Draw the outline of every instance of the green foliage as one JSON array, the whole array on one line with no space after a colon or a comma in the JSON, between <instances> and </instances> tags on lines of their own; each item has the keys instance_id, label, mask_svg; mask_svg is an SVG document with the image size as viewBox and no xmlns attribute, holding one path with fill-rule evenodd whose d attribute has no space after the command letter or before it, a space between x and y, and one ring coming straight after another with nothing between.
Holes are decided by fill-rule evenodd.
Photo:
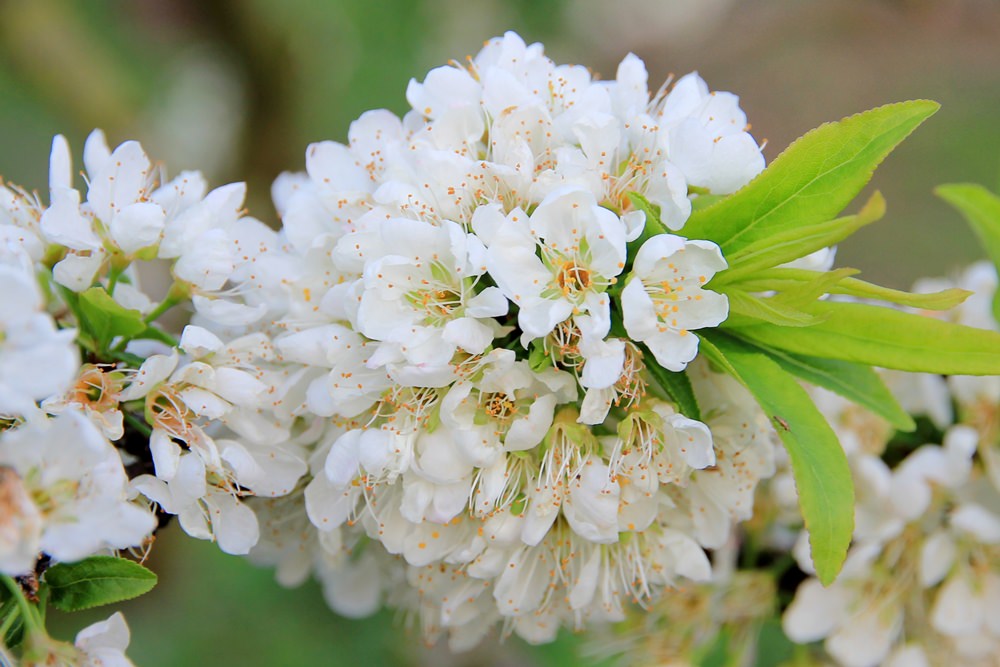
<instances>
[{"instance_id":1,"label":"green foliage","mask_svg":"<svg viewBox=\"0 0 1000 667\"><path fill-rule=\"evenodd\" d=\"M628 197L634 207L645 214L645 222L640 236L628 244L628 269L639 248L650 238L657 235L671 233L662 222L660 216L660 207L650 202L642 195L636 192L629 192Z\"/></svg>"},{"instance_id":2,"label":"green foliage","mask_svg":"<svg viewBox=\"0 0 1000 667\"><path fill-rule=\"evenodd\" d=\"M682 231L687 237L711 239L719 244L727 256L751 245L790 231L802 230L831 219L842 211L867 183L878 164L923 121L938 110L939 105L933 101L918 100L882 106L814 129L793 143L757 178L738 192L714 205L693 213Z\"/></svg>"},{"instance_id":3,"label":"green foliage","mask_svg":"<svg viewBox=\"0 0 1000 667\"><path fill-rule=\"evenodd\" d=\"M668 397L675 402L679 411L689 418L698 420L702 419L699 405L692 388L690 380L685 372L671 372L661 367L655 360L651 352L643 346L643 354L646 367L655 383Z\"/></svg>"},{"instance_id":4,"label":"green foliage","mask_svg":"<svg viewBox=\"0 0 1000 667\"><path fill-rule=\"evenodd\" d=\"M912 418L900 405L879 376L870 366L844 361L813 356L798 355L771 348L758 347L786 371L810 383L836 393L884 418L898 430L910 432L916 428Z\"/></svg>"},{"instance_id":5,"label":"green foliage","mask_svg":"<svg viewBox=\"0 0 1000 667\"><path fill-rule=\"evenodd\" d=\"M113 339L118 336L133 337L143 332L147 328L139 310L127 309L119 304L101 287L92 287L78 295L76 310L80 319L80 325L101 350L107 349Z\"/></svg>"},{"instance_id":6,"label":"green foliage","mask_svg":"<svg viewBox=\"0 0 1000 667\"><path fill-rule=\"evenodd\" d=\"M4 629L0 637L0 644L12 648L19 646L23 640L24 632L24 623L18 605L17 599L5 587L0 587L0 628Z\"/></svg>"},{"instance_id":7,"label":"green foliage","mask_svg":"<svg viewBox=\"0 0 1000 667\"><path fill-rule=\"evenodd\" d=\"M980 185L970 184L946 184L935 189L936 194L953 206L963 215L977 236L991 261L1000 269L1000 198ZM996 320L1000 322L1000 290L998 290L993 300L993 315Z\"/></svg>"},{"instance_id":8,"label":"green foliage","mask_svg":"<svg viewBox=\"0 0 1000 667\"><path fill-rule=\"evenodd\" d=\"M814 224L795 227L777 233L743 247L726 258L730 268L719 274L712 282L713 286L736 282L761 270L784 264L840 242L861 228L881 219L885 212L885 200L879 192L875 192L858 214L839 218Z\"/></svg>"},{"instance_id":9,"label":"green foliage","mask_svg":"<svg viewBox=\"0 0 1000 667\"><path fill-rule=\"evenodd\" d=\"M736 289L725 291L729 299L730 315L724 325L730 328L734 327L751 325L759 322L767 322L775 325L787 327L803 327L819 323L820 319L793 307L784 304L776 298L758 297L741 290Z\"/></svg>"},{"instance_id":10,"label":"green foliage","mask_svg":"<svg viewBox=\"0 0 1000 667\"><path fill-rule=\"evenodd\" d=\"M771 420L788 453L792 466L805 526L808 530L813 561L818 577L826 586L834 580L843 563L852 537L854 493L852 479L845 454L835 434L808 394L791 375L764 353L720 332L713 332L710 338L702 338L703 350L711 360L726 369L750 391Z\"/></svg>"},{"instance_id":11,"label":"green foliage","mask_svg":"<svg viewBox=\"0 0 1000 667\"><path fill-rule=\"evenodd\" d=\"M883 307L854 303L819 301L804 308L807 313L826 318L821 322L809 327L792 328L763 323L738 329L739 336L767 346L798 354L822 357L906 371L945 374L990 375L1000 374L1000 333L977 329Z\"/></svg>"},{"instance_id":12,"label":"green foliage","mask_svg":"<svg viewBox=\"0 0 1000 667\"><path fill-rule=\"evenodd\" d=\"M824 294L839 294L863 298L876 299L899 305L928 310L947 310L963 302L971 293L967 290L952 288L932 293L912 293L880 286L851 277L858 272L854 269L844 268L826 272L789 268L775 268L760 271L740 281L737 286L723 285L717 289L729 295L736 289L747 291L775 291L781 293L780 298L787 303L799 303L805 305L814 301Z\"/></svg>"},{"instance_id":13,"label":"green foliage","mask_svg":"<svg viewBox=\"0 0 1000 667\"><path fill-rule=\"evenodd\" d=\"M796 646L784 633L779 619L769 619L762 624L757 642L757 652L758 656L757 667L776 667L792 659Z\"/></svg>"},{"instance_id":14,"label":"green foliage","mask_svg":"<svg viewBox=\"0 0 1000 667\"><path fill-rule=\"evenodd\" d=\"M45 571L44 581L50 592L50 603L60 611L77 611L133 599L151 590L157 584L157 575L134 561L108 556L93 556L82 561L70 564L60 563Z\"/></svg>"}]
</instances>

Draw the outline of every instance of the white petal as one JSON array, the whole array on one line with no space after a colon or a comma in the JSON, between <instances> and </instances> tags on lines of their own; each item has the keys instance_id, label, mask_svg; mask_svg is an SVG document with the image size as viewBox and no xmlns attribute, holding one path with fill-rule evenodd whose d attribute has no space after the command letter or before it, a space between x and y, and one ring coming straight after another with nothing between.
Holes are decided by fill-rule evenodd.
<instances>
[{"instance_id":1,"label":"white petal","mask_svg":"<svg viewBox=\"0 0 1000 667\"><path fill-rule=\"evenodd\" d=\"M484 323L470 317L463 317L449 322L445 325L442 338L470 354L482 354L491 343L494 337L493 330Z\"/></svg>"},{"instance_id":2,"label":"white petal","mask_svg":"<svg viewBox=\"0 0 1000 667\"><path fill-rule=\"evenodd\" d=\"M488 287L480 293L467 301L465 311L468 316L478 318L495 317L499 317L507 314L509 307L509 302L503 295L499 288L493 287Z\"/></svg>"},{"instance_id":3,"label":"white petal","mask_svg":"<svg viewBox=\"0 0 1000 667\"><path fill-rule=\"evenodd\" d=\"M251 509L227 493L218 493L212 495L210 500L206 499L211 513L212 531L220 549L226 553L237 555L246 555L259 539L259 528L256 516Z\"/></svg>"},{"instance_id":4,"label":"white petal","mask_svg":"<svg viewBox=\"0 0 1000 667\"><path fill-rule=\"evenodd\" d=\"M818 580L810 579L800 585L791 604L785 612L782 619L782 626L785 633L795 643L809 643L823 638L830 634L844 619L848 603L848 593L835 584L829 588L824 588Z\"/></svg>"},{"instance_id":5,"label":"white petal","mask_svg":"<svg viewBox=\"0 0 1000 667\"><path fill-rule=\"evenodd\" d=\"M196 358L203 357L222 349L224 344L220 338L208 330L198 326L192 325L187 325L184 329L180 341L180 345L181 349Z\"/></svg>"},{"instance_id":6,"label":"white petal","mask_svg":"<svg viewBox=\"0 0 1000 667\"><path fill-rule=\"evenodd\" d=\"M68 254L53 267L53 278L59 284L76 292L81 292L92 286L95 276L103 261L105 255L100 251L93 251L88 255Z\"/></svg>"},{"instance_id":7,"label":"white petal","mask_svg":"<svg viewBox=\"0 0 1000 667\"><path fill-rule=\"evenodd\" d=\"M935 629L945 635L956 637L975 633L982 623L985 611L982 598L975 593L963 573L959 572L944 583L938 592L931 614L931 623Z\"/></svg>"},{"instance_id":8,"label":"white petal","mask_svg":"<svg viewBox=\"0 0 1000 667\"><path fill-rule=\"evenodd\" d=\"M920 582L923 587L928 588L937 584L946 576L955 560L956 551L954 542L949 534L944 531L939 531L930 536L923 545L921 551L920 574Z\"/></svg>"},{"instance_id":9,"label":"white petal","mask_svg":"<svg viewBox=\"0 0 1000 667\"><path fill-rule=\"evenodd\" d=\"M977 541L987 544L995 544L1000 543L1000 518L995 514L980 505L973 503L964 503L951 514L951 522L953 526L974 536Z\"/></svg>"},{"instance_id":10,"label":"white petal","mask_svg":"<svg viewBox=\"0 0 1000 667\"><path fill-rule=\"evenodd\" d=\"M164 226L166 216L164 211L159 205L147 202L139 202L127 206L110 221L110 232L117 245L126 253L132 253L156 243L159 239Z\"/></svg>"}]
</instances>

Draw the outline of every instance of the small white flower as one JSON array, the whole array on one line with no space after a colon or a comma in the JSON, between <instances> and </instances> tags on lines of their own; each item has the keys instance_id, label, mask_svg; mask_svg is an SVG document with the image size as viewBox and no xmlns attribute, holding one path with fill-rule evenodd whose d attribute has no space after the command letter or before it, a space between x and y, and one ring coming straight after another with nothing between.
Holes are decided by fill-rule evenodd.
<instances>
[{"instance_id":1,"label":"small white flower","mask_svg":"<svg viewBox=\"0 0 1000 667\"><path fill-rule=\"evenodd\" d=\"M125 651L128 647L130 640L130 632L121 612L116 612L104 621L93 624L81 630L76 636L74 644L82 652L82 660L79 667L134 667L132 662L125 655Z\"/></svg>"},{"instance_id":2,"label":"small white flower","mask_svg":"<svg viewBox=\"0 0 1000 667\"><path fill-rule=\"evenodd\" d=\"M645 343L661 366L672 371L682 371L697 354L698 339L690 330L718 326L728 317L728 298L703 287L717 272L728 267L717 245L708 241L686 240L679 236L664 234L649 238L638 251L628 282L621 295L624 325L631 339Z\"/></svg>"},{"instance_id":3,"label":"small white flower","mask_svg":"<svg viewBox=\"0 0 1000 667\"><path fill-rule=\"evenodd\" d=\"M43 528L35 549L62 561L74 562L107 549L122 549L140 545L156 526L156 521L150 513L127 500L127 478L118 452L86 417L74 412L67 412L53 419L37 418L0 436L0 466L7 466L16 472L43 519Z\"/></svg>"},{"instance_id":4,"label":"small white flower","mask_svg":"<svg viewBox=\"0 0 1000 667\"><path fill-rule=\"evenodd\" d=\"M595 330L610 319L610 300L604 290L613 284L625 265L627 230L620 217L600 206L589 192L572 189L560 189L550 194L529 217L518 211L510 214L494 235L487 251L487 266L491 275L505 295L519 307L518 322L522 330L522 345L550 333L558 324L571 317L589 313ZM536 245L541 249L541 258L535 254Z\"/></svg>"},{"instance_id":5,"label":"small white flower","mask_svg":"<svg viewBox=\"0 0 1000 667\"><path fill-rule=\"evenodd\" d=\"M37 410L37 402L68 390L79 367L79 354L74 343L76 330L58 330L51 316L45 312L39 287L29 269L16 262L0 262L0 291L5 295L0 306L0 413L10 416L24 415Z\"/></svg>"}]
</instances>

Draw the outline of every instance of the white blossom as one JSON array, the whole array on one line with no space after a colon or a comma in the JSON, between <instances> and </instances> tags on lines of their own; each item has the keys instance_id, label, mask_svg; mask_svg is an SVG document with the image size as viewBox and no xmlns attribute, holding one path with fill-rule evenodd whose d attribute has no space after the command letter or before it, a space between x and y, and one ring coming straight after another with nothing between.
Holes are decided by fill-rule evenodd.
<instances>
[{"instance_id":1,"label":"white blossom","mask_svg":"<svg viewBox=\"0 0 1000 667\"><path fill-rule=\"evenodd\" d=\"M717 326L728 317L728 298L703 287L719 271L728 267L716 245L708 241L688 240L672 235L656 235L646 241L637 253L633 267L621 296L624 326L632 339L645 343L661 366L672 371L681 371L697 355L698 339L690 330Z\"/></svg>"},{"instance_id":2,"label":"white blossom","mask_svg":"<svg viewBox=\"0 0 1000 667\"><path fill-rule=\"evenodd\" d=\"M57 560L72 562L109 549L123 549L140 545L150 534L157 523L151 514L128 500L127 477L118 452L86 417L71 411L50 419L39 417L0 436L0 466L6 466L20 477L20 485L30 498L41 518L42 529L33 545L35 553L44 552ZM13 501L23 504L24 496L17 488L17 482L12 482ZM16 523L33 522L34 511L28 509ZM32 537L33 531L29 531L19 537ZM31 550L23 545L19 549L23 553Z\"/></svg>"}]
</instances>

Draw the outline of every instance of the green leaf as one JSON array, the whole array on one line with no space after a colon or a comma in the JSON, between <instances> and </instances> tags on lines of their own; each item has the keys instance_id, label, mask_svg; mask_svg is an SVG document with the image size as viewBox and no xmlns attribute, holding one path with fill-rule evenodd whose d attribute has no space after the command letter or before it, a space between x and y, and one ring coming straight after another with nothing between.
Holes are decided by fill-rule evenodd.
<instances>
[{"instance_id":1,"label":"green leaf","mask_svg":"<svg viewBox=\"0 0 1000 667\"><path fill-rule=\"evenodd\" d=\"M58 609L69 612L125 601L139 596L151 590L158 583L156 574L134 561L108 556L94 556L72 564L60 563L45 571L44 580L50 591L50 602Z\"/></svg>"},{"instance_id":2,"label":"green leaf","mask_svg":"<svg viewBox=\"0 0 1000 667\"><path fill-rule=\"evenodd\" d=\"M937 187L935 193L958 210L964 216L984 247L989 257L995 264L1000 265L1000 198L981 185L973 184L945 184Z\"/></svg>"},{"instance_id":3,"label":"green leaf","mask_svg":"<svg viewBox=\"0 0 1000 667\"><path fill-rule=\"evenodd\" d=\"M659 386L668 397L676 403L679 411L687 417L700 421L702 419L699 405L692 388L690 380L685 372L674 372L666 370L656 362L651 352L645 346L641 346L646 366L655 383Z\"/></svg>"},{"instance_id":4,"label":"green leaf","mask_svg":"<svg viewBox=\"0 0 1000 667\"><path fill-rule=\"evenodd\" d=\"M961 303L970 295L969 291L956 288L950 288L938 292L923 294L912 293L883 287L850 277L858 272L854 269L843 268L830 272L821 272L803 269L785 268L774 268L756 272L753 276L740 281L738 285L739 289L750 292L775 291L782 293L780 299L804 305L815 300L817 296L824 293L849 295L864 298L878 299L901 305L928 310L947 310ZM728 285L717 287L713 280L708 286L727 293L730 289ZM807 298L797 298L808 293L814 294Z\"/></svg>"},{"instance_id":5,"label":"green leaf","mask_svg":"<svg viewBox=\"0 0 1000 667\"><path fill-rule=\"evenodd\" d=\"M737 289L726 291L729 301L730 315L722 325L728 328L751 325L760 322L766 322L781 326L794 327L810 326L819 323L821 319L778 301L774 298L755 296Z\"/></svg>"},{"instance_id":6,"label":"green leaf","mask_svg":"<svg viewBox=\"0 0 1000 667\"><path fill-rule=\"evenodd\" d=\"M839 282L831 288L830 293L848 295L863 298L877 299L900 305L927 310L948 310L960 304L973 293L967 290L956 288L951 288L932 293L913 293L884 287L853 278L847 278Z\"/></svg>"},{"instance_id":7,"label":"green leaf","mask_svg":"<svg viewBox=\"0 0 1000 667\"><path fill-rule=\"evenodd\" d=\"M977 329L883 307L864 304L823 301L816 301L803 309L809 313L827 318L812 327L793 328L764 324L743 327L736 330L738 335L757 343L799 354L829 358L907 371L945 374L1000 375L1000 333Z\"/></svg>"},{"instance_id":8,"label":"green leaf","mask_svg":"<svg viewBox=\"0 0 1000 667\"><path fill-rule=\"evenodd\" d=\"M790 307L799 308L809 305L824 295L833 292L839 283L858 272L858 270L849 268L842 268L833 271L823 272L812 272L816 277L780 291L775 300Z\"/></svg>"},{"instance_id":9,"label":"green leaf","mask_svg":"<svg viewBox=\"0 0 1000 667\"><path fill-rule=\"evenodd\" d=\"M627 196L637 210L643 211L646 217L643 229L639 237L628 244L629 248L628 257L633 258L638 249L647 240L653 236L671 232L663 224L660 217L660 207L651 203L642 195L636 192L630 192Z\"/></svg>"},{"instance_id":10,"label":"green leaf","mask_svg":"<svg viewBox=\"0 0 1000 667\"><path fill-rule=\"evenodd\" d=\"M24 623L16 600L5 587L0 586L0 624L6 624L6 631L0 638L0 645L10 648L16 648L22 643L24 632Z\"/></svg>"},{"instance_id":11,"label":"green leaf","mask_svg":"<svg viewBox=\"0 0 1000 667\"><path fill-rule=\"evenodd\" d=\"M145 331L147 327L140 311L126 308L118 304L102 287L92 287L78 295L78 313L82 320L79 325L88 332L102 349L106 349L111 340L118 336L131 338Z\"/></svg>"},{"instance_id":12,"label":"green leaf","mask_svg":"<svg viewBox=\"0 0 1000 667\"><path fill-rule=\"evenodd\" d=\"M720 244L726 257L750 245L779 234L830 220L839 214L868 182L874 170L891 151L923 121L938 110L939 105L933 101L919 100L882 106L812 130L794 142L748 185L715 205L693 213L682 231L686 237L708 239Z\"/></svg>"},{"instance_id":13,"label":"green leaf","mask_svg":"<svg viewBox=\"0 0 1000 667\"><path fill-rule=\"evenodd\" d=\"M914 420L900 405L879 376L870 366L832 359L794 354L771 348L761 348L765 353L785 370L812 384L825 388L861 406L882 417L898 430L909 432L916 428Z\"/></svg>"},{"instance_id":14,"label":"green leaf","mask_svg":"<svg viewBox=\"0 0 1000 667\"><path fill-rule=\"evenodd\" d=\"M747 387L771 420L789 455L805 525L808 530L812 556L817 576L824 585L831 584L844 562L853 531L854 495L852 479L846 456L835 434L808 394L793 376L786 372L765 354L744 343L719 332L711 332L714 353L723 356L728 367L735 371L734 377Z\"/></svg>"},{"instance_id":15,"label":"green leaf","mask_svg":"<svg viewBox=\"0 0 1000 667\"><path fill-rule=\"evenodd\" d=\"M789 664L797 647L784 633L779 618L770 618L763 623L757 641L757 654L759 658L755 667L778 667L785 664Z\"/></svg>"},{"instance_id":16,"label":"green leaf","mask_svg":"<svg viewBox=\"0 0 1000 667\"><path fill-rule=\"evenodd\" d=\"M692 211L697 211L713 205L725 199L728 195L722 195L700 194L700 195L691 199Z\"/></svg>"},{"instance_id":17,"label":"green leaf","mask_svg":"<svg viewBox=\"0 0 1000 667\"><path fill-rule=\"evenodd\" d=\"M1000 269L1000 198L980 185L970 184L947 184L936 187L935 193L956 208L965 218L979 239L991 261ZM993 315L996 320L1000 322L1000 289L994 296L993 307Z\"/></svg>"},{"instance_id":18,"label":"green leaf","mask_svg":"<svg viewBox=\"0 0 1000 667\"><path fill-rule=\"evenodd\" d=\"M733 283L758 271L796 260L824 248L837 244L862 227L880 219L885 213L885 199L876 191L858 214L801 227L795 227L744 247L726 258L730 268L719 274L712 282L717 285Z\"/></svg>"},{"instance_id":19,"label":"green leaf","mask_svg":"<svg viewBox=\"0 0 1000 667\"><path fill-rule=\"evenodd\" d=\"M717 370L738 379L739 373L722 352L707 336L703 335L699 337L699 353L704 355Z\"/></svg>"}]
</instances>

